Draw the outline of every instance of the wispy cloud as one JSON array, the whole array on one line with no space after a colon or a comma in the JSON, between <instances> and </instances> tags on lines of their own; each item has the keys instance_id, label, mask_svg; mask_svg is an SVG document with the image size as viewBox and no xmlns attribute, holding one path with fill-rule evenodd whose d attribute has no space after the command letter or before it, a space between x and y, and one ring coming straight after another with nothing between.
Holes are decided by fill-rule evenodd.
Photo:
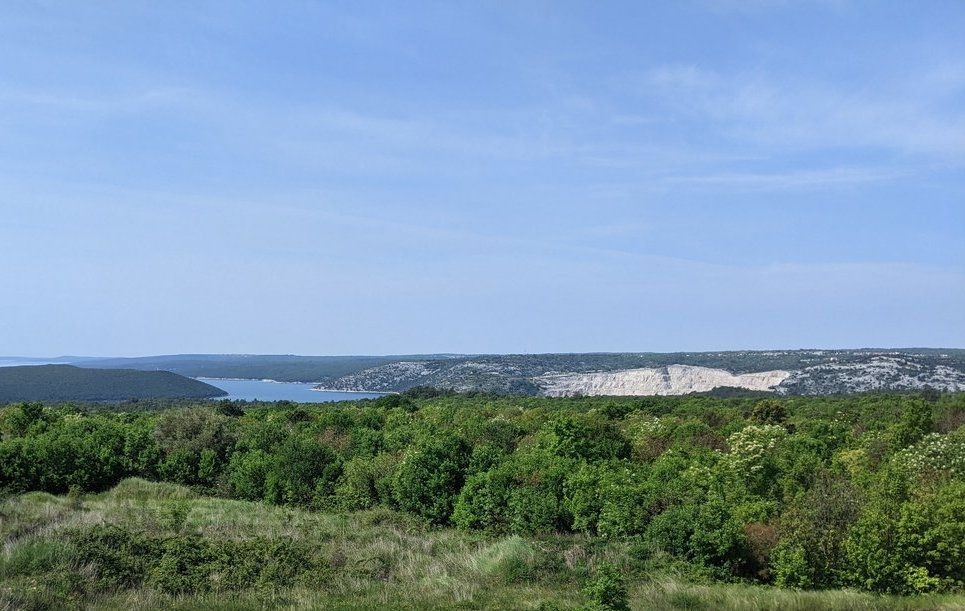
<instances>
[{"instance_id":1,"label":"wispy cloud","mask_svg":"<svg viewBox=\"0 0 965 611\"><path fill-rule=\"evenodd\" d=\"M851 86L840 83L833 85L788 75L781 77L751 72L723 73L703 69L693 65L667 65L656 68L645 76L640 86L640 94L661 100L671 111L699 117L716 133L743 143L762 145L777 148L829 148L850 149L873 148L901 154L925 155L958 163L965 161L965 80L962 66L942 65L922 73L905 75L890 83L875 83L874 87L858 84Z\"/></svg>"},{"instance_id":2,"label":"wispy cloud","mask_svg":"<svg viewBox=\"0 0 965 611\"><path fill-rule=\"evenodd\" d=\"M898 168L864 168L835 167L826 169L766 173L754 172L725 172L689 176L681 175L664 177L664 183L677 184L714 189L733 188L744 190L783 190L805 188L818 188L879 182L892 180L909 174L909 171Z\"/></svg>"}]
</instances>

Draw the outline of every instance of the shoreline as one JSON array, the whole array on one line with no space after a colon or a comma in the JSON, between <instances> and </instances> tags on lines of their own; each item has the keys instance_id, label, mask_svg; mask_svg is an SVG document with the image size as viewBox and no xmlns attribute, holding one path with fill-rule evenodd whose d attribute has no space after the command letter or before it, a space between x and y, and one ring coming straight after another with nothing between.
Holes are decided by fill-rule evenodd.
<instances>
[{"instance_id":1,"label":"shoreline","mask_svg":"<svg viewBox=\"0 0 965 611\"><path fill-rule=\"evenodd\" d=\"M321 392L351 393L362 394L374 394L385 395L400 394L398 391L383 391L361 390L348 390L314 387L309 390Z\"/></svg>"},{"instance_id":2,"label":"shoreline","mask_svg":"<svg viewBox=\"0 0 965 611\"><path fill-rule=\"evenodd\" d=\"M321 392L341 393L350 394L371 394L384 395L399 394L398 392L392 391L351 390L334 389L318 387L319 382L281 381L269 379L247 378L204 377L196 377L192 379L203 381L230 381L253 382L261 382L279 384L294 384L308 386L312 386L306 390Z\"/></svg>"}]
</instances>

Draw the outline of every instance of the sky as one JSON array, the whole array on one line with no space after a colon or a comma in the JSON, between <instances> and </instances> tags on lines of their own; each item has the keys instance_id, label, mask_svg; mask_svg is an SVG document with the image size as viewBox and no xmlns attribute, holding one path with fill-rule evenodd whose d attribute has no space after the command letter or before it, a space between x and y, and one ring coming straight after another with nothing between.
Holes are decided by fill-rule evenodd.
<instances>
[{"instance_id":1,"label":"sky","mask_svg":"<svg viewBox=\"0 0 965 611\"><path fill-rule=\"evenodd\" d=\"M875 347L965 347L965 4L959 0L914 2L685 0L660 2L179 2L14 0L0 4L0 354L29 356L191 353L361 354L630 351Z\"/></svg>"}]
</instances>

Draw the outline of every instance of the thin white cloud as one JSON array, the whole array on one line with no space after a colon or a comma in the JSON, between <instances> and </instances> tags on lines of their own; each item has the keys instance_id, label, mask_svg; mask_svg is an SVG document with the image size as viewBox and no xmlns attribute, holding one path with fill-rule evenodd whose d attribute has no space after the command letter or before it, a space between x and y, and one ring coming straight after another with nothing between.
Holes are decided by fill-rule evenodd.
<instances>
[{"instance_id":1,"label":"thin white cloud","mask_svg":"<svg viewBox=\"0 0 965 611\"><path fill-rule=\"evenodd\" d=\"M662 100L670 112L687 114L706 120L715 133L746 144L782 148L812 149L829 148L851 149L872 148L904 154L924 155L960 162L965 158L965 80L962 66L943 65L904 78L897 82L865 86L861 84L833 86L788 75L779 78L757 73L724 74L689 65L667 65L654 68L641 82L639 93Z\"/></svg>"},{"instance_id":2,"label":"thin white cloud","mask_svg":"<svg viewBox=\"0 0 965 611\"><path fill-rule=\"evenodd\" d=\"M816 188L890 181L910 173L906 170L900 169L835 167L825 169L767 173L749 172L728 172L697 175L686 175L670 176L663 179L665 183L717 189L724 188L734 188L742 190L782 190L804 188Z\"/></svg>"}]
</instances>

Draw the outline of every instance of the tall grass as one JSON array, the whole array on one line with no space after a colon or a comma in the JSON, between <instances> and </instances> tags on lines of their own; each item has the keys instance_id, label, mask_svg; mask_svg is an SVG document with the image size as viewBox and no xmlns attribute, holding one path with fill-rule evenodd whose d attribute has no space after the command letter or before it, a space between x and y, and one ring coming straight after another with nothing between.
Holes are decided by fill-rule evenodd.
<instances>
[{"instance_id":1,"label":"tall grass","mask_svg":"<svg viewBox=\"0 0 965 611\"><path fill-rule=\"evenodd\" d=\"M626 544L589 541L575 536L533 540L516 536L492 538L428 526L414 518L381 508L352 514L317 513L255 503L200 497L180 486L129 479L107 493L62 498L36 492L8 498L0 504L0 535L4 539L0 560L0 610L75 607L99 609L256 609L269 608L368 609L578 609L587 602L580 592L584 580L602 560L621 566L633 565ZM134 532L167 539L197 535L205 539L242 541L263 538L304 542L325 559L327 571L317 584L278 588L255 584L241 591L172 595L143 584L132 589L115 591L99 586L95 568L79 562L68 533L110 524ZM745 585L700 585L666 571L640 575L631 580L631 606L640 609L965 609L965 597L890 598L849 591L804 592Z\"/></svg>"}]
</instances>

